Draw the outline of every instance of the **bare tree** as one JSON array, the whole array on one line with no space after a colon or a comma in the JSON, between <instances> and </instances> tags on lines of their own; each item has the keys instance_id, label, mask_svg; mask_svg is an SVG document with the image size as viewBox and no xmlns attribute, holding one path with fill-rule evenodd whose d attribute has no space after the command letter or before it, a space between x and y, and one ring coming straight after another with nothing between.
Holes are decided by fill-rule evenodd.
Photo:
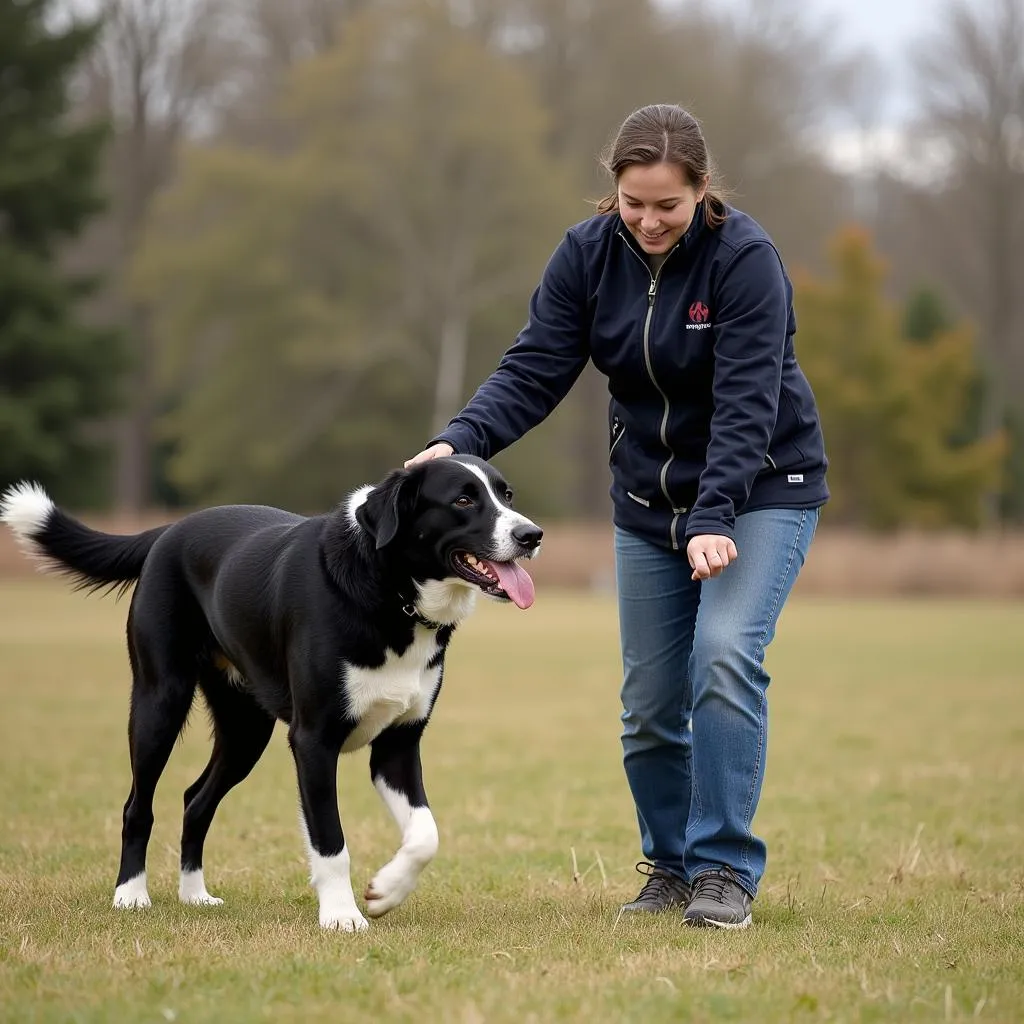
<instances>
[{"instance_id":1,"label":"bare tree","mask_svg":"<svg viewBox=\"0 0 1024 1024\"><path fill-rule=\"evenodd\" d=\"M373 0L292 0L284 4L279 0L241 0L240 11L242 21L264 71L284 70L302 59L324 52L338 43L346 21L370 8Z\"/></svg>"},{"instance_id":2,"label":"bare tree","mask_svg":"<svg viewBox=\"0 0 1024 1024\"><path fill-rule=\"evenodd\" d=\"M110 217L97 231L105 238L104 268L115 280L109 306L128 332L134 360L125 395L125 412L116 429L115 501L119 510L131 513L143 509L150 500L155 417L157 412L156 347L147 306L128 297L123 287L126 270L137 248L151 201L172 174L180 138L212 128L232 92L234 33L230 10L218 0L82 0L73 6L79 13L100 14L104 25L99 42L79 82L80 102L87 109L107 112L114 125L114 139L109 159Z\"/></svg>"},{"instance_id":3,"label":"bare tree","mask_svg":"<svg viewBox=\"0 0 1024 1024\"><path fill-rule=\"evenodd\" d=\"M1024 297L1019 286L1024 277L1024 7L1019 0L990 0L984 5L960 0L946 4L935 36L922 41L913 58L924 115L924 136L940 143L949 163L943 195L928 207L942 236L941 253L961 302L981 324L983 344L993 367L985 426L991 429L1002 425L1008 402L1024 398Z\"/></svg>"}]
</instances>

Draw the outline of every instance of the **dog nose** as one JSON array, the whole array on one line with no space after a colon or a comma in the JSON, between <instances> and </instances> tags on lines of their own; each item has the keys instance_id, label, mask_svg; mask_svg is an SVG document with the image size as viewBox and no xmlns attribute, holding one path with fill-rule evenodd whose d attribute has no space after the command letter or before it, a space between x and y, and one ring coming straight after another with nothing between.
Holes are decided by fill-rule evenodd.
<instances>
[{"instance_id":1,"label":"dog nose","mask_svg":"<svg viewBox=\"0 0 1024 1024\"><path fill-rule=\"evenodd\" d=\"M527 548L536 548L541 542L543 535L543 530L532 523L524 523L518 525L512 529L511 534L512 538L518 543Z\"/></svg>"}]
</instances>

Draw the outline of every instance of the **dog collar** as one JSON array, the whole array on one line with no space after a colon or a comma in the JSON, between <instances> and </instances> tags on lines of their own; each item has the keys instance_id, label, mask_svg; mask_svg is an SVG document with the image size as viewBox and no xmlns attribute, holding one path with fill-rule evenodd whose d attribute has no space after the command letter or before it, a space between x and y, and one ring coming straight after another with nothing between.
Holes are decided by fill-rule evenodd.
<instances>
[{"instance_id":1,"label":"dog collar","mask_svg":"<svg viewBox=\"0 0 1024 1024\"><path fill-rule=\"evenodd\" d=\"M416 622L428 629L437 630L443 628L444 624L427 619L417 610L413 602L410 601L403 604L402 609L404 613Z\"/></svg>"}]
</instances>

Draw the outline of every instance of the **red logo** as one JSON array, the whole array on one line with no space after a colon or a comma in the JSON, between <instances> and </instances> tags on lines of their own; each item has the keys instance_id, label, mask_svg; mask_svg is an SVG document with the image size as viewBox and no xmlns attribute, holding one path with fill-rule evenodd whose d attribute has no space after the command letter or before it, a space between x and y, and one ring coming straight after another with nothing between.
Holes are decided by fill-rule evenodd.
<instances>
[{"instance_id":1,"label":"red logo","mask_svg":"<svg viewBox=\"0 0 1024 1024\"><path fill-rule=\"evenodd\" d=\"M699 323L703 323L707 321L710 315L710 310L706 305L699 301L692 304L689 308L689 317L692 322Z\"/></svg>"}]
</instances>

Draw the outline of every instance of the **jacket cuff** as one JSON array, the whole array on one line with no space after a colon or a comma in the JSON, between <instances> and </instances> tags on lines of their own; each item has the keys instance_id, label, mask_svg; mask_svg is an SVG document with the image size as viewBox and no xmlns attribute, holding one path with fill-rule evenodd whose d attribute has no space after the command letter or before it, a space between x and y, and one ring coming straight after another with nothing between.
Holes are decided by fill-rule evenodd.
<instances>
[{"instance_id":1,"label":"jacket cuff","mask_svg":"<svg viewBox=\"0 0 1024 1024\"><path fill-rule=\"evenodd\" d=\"M424 447L424 450L428 449L434 445L442 443L448 444L453 450L453 454L465 454L465 452L460 452L459 448L454 439L449 436L442 434L428 441Z\"/></svg>"},{"instance_id":2,"label":"jacket cuff","mask_svg":"<svg viewBox=\"0 0 1024 1024\"><path fill-rule=\"evenodd\" d=\"M691 518L687 522L684 536L687 543L693 537L699 535L713 535L724 536L735 541L734 525L720 520L695 520Z\"/></svg>"}]
</instances>

